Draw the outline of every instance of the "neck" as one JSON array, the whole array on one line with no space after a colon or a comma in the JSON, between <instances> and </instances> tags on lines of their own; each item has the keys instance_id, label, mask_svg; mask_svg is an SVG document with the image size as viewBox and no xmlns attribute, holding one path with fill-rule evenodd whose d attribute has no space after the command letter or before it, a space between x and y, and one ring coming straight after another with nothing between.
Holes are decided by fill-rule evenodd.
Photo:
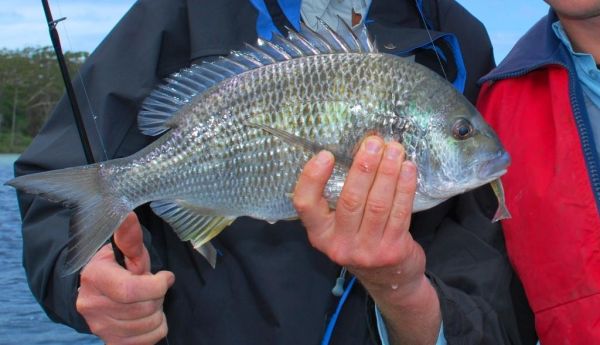
<instances>
[{"instance_id":1,"label":"neck","mask_svg":"<svg viewBox=\"0 0 600 345\"><path fill-rule=\"evenodd\" d=\"M563 27L567 34L575 51L578 52L591 54L595 60L596 64L600 64L600 16L596 16L583 19L576 19L558 15Z\"/></svg>"}]
</instances>

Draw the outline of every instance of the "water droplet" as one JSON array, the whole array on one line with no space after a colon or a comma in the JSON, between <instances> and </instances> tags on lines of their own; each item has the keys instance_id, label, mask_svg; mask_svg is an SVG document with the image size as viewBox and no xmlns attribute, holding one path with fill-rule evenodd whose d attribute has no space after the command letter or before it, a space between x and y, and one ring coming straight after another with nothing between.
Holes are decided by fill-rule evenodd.
<instances>
[{"instance_id":1,"label":"water droplet","mask_svg":"<svg viewBox=\"0 0 600 345\"><path fill-rule=\"evenodd\" d=\"M402 274L402 270L397 270L395 273L399 275Z\"/></svg>"},{"instance_id":2,"label":"water droplet","mask_svg":"<svg viewBox=\"0 0 600 345\"><path fill-rule=\"evenodd\" d=\"M397 290L399 286L397 285L399 284L392 284L391 287L393 290Z\"/></svg>"}]
</instances>

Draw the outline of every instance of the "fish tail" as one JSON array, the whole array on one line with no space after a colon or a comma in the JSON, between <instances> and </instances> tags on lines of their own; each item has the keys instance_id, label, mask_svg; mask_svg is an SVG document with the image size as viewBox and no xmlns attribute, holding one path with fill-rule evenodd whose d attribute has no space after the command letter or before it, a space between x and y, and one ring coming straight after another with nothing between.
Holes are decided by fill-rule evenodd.
<instances>
[{"instance_id":1,"label":"fish tail","mask_svg":"<svg viewBox=\"0 0 600 345\"><path fill-rule=\"evenodd\" d=\"M49 200L61 203L73 208L72 216L70 222L70 233L65 266L65 275L75 273L89 261L97 251L110 237L124 219L131 209L123 198L119 198L115 193L110 191L102 181L100 177L98 163L86 166L69 168L21 176L11 180L5 183L23 192L41 196Z\"/></svg>"}]
</instances>

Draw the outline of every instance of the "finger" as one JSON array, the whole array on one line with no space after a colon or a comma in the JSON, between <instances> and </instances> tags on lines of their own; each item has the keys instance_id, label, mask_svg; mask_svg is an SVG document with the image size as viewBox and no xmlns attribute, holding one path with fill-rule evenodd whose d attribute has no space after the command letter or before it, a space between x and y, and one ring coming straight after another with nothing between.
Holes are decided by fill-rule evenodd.
<instances>
[{"instance_id":1,"label":"finger","mask_svg":"<svg viewBox=\"0 0 600 345\"><path fill-rule=\"evenodd\" d=\"M114 304L107 308L107 315L116 320L135 320L145 318L153 314L158 311L161 311L163 306L164 300L164 296L163 298L147 301L133 303L127 304Z\"/></svg>"},{"instance_id":2,"label":"finger","mask_svg":"<svg viewBox=\"0 0 600 345\"><path fill-rule=\"evenodd\" d=\"M323 191L332 172L334 163L334 157L329 151L321 151L314 157L307 162L300 175L294 191L293 204L308 232L309 236L313 237L323 233L326 229L330 227L329 223L333 218L327 202L323 196Z\"/></svg>"},{"instance_id":3,"label":"finger","mask_svg":"<svg viewBox=\"0 0 600 345\"><path fill-rule=\"evenodd\" d=\"M162 309L156 311L150 315L138 319L130 320L107 319L106 323L111 326L113 335L121 338L132 337L143 335L151 332L161 326L164 316Z\"/></svg>"},{"instance_id":4,"label":"finger","mask_svg":"<svg viewBox=\"0 0 600 345\"><path fill-rule=\"evenodd\" d=\"M116 344L124 345L135 344L155 344L167 336L168 332L168 328L166 318L162 312L162 319L161 323L157 327L146 333L134 336L124 337L115 337L113 334L107 341L107 345Z\"/></svg>"},{"instance_id":5,"label":"finger","mask_svg":"<svg viewBox=\"0 0 600 345\"><path fill-rule=\"evenodd\" d=\"M155 300L163 297L174 282L175 278L172 272L167 271L163 271L153 274L135 275L118 266L108 264L97 267L90 275L88 279L93 280L95 287L105 296L118 303L132 303Z\"/></svg>"},{"instance_id":6,"label":"finger","mask_svg":"<svg viewBox=\"0 0 600 345\"><path fill-rule=\"evenodd\" d=\"M86 270L90 269L87 267L92 267L98 262L108 261L111 262L111 261L116 262L115 260L114 253L110 244L107 244L102 247L98 251L92 258L88 264L82 269L82 275Z\"/></svg>"},{"instance_id":7,"label":"finger","mask_svg":"<svg viewBox=\"0 0 600 345\"><path fill-rule=\"evenodd\" d=\"M87 288L92 288L100 294L122 303L130 303L156 299L162 297L174 282L175 278L172 272L164 271L155 274L150 274L136 275L120 266L114 259L110 245L106 245L100 250L84 268L80 275L80 289Z\"/></svg>"},{"instance_id":8,"label":"finger","mask_svg":"<svg viewBox=\"0 0 600 345\"><path fill-rule=\"evenodd\" d=\"M392 207L395 191L395 187L399 177L402 164L404 157L404 149L398 142L390 142L386 146L373 183L366 202L365 209L359 233L361 243L371 243L375 244L379 243L383 235L385 226L387 222Z\"/></svg>"},{"instance_id":9,"label":"finger","mask_svg":"<svg viewBox=\"0 0 600 345\"><path fill-rule=\"evenodd\" d=\"M383 241L396 241L402 238L403 234L407 233L410 225L413 207L413 203L417 186L417 169L415 164L410 161L403 161L398 181L391 211L385 228Z\"/></svg>"},{"instance_id":10,"label":"finger","mask_svg":"<svg viewBox=\"0 0 600 345\"><path fill-rule=\"evenodd\" d=\"M136 274L142 274L150 271L150 261L148 253L143 242L143 235L141 226L135 213L134 212L130 212L115 233L114 237L116 245L122 252L125 257L125 263L128 270Z\"/></svg>"},{"instance_id":11,"label":"finger","mask_svg":"<svg viewBox=\"0 0 600 345\"><path fill-rule=\"evenodd\" d=\"M102 325L106 323L102 320L131 321L146 318L158 312L162 312L164 297L156 300L125 304L116 302L98 292L93 286L83 286L79 289L75 306L77 310L86 320L89 325L94 323Z\"/></svg>"},{"instance_id":12,"label":"finger","mask_svg":"<svg viewBox=\"0 0 600 345\"><path fill-rule=\"evenodd\" d=\"M87 286L83 286L79 289L76 304L76 308L79 313L83 315L86 319L100 313L106 315L115 320L134 320L143 318L149 316L162 309L164 298L148 301L124 304L116 302L96 290L92 287Z\"/></svg>"},{"instance_id":13,"label":"finger","mask_svg":"<svg viewBox=\"0 0 600 345\"><path fill-rule=\"evenodd\" d=\"M105 310L107 305L115 303L107 298L97 289L92 285L83 281L77 291L77 296L75 305L78 312L86 318L86 320L99 312Z\"/></svg>"},{"instance_id":14,"label":"finger","mask_svg":"<svg viewBox=\"0 0 600 345\"><path fill-rule=\"evenodd\" d=\"M374 136L370 136L364 140L355 156L338 201L336 207L336 230L347 235L354 235L358 230L362 221L365 203L375 177L382 154L382 149L384 144L381 138Z\"/></svg>"}]
</instances>

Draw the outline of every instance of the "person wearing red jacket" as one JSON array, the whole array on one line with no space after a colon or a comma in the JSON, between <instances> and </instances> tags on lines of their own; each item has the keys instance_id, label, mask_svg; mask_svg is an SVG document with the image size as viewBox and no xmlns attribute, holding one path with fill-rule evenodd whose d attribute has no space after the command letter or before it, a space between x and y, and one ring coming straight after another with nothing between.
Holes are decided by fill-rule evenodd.
<instances>
[{"instance_id":1,"label":"person wearing red jacket","mask_svg":"<svg viewBox=\"0 0 600 345\"><path fill-rule=\"evenodd\" d=\"M508 172L502 179L505 187L507 205L513 217L502 222L510 259L524 285L529 302L535 314L536 328L542 345L555 344L600 344L600 213L600 69L600 0L571 1L547 0L551 7L549 14L543 18L520 40L502 63L480 81L483 85L477 106L497 132L513 159Z\"/></svg>"}]
</instances>

